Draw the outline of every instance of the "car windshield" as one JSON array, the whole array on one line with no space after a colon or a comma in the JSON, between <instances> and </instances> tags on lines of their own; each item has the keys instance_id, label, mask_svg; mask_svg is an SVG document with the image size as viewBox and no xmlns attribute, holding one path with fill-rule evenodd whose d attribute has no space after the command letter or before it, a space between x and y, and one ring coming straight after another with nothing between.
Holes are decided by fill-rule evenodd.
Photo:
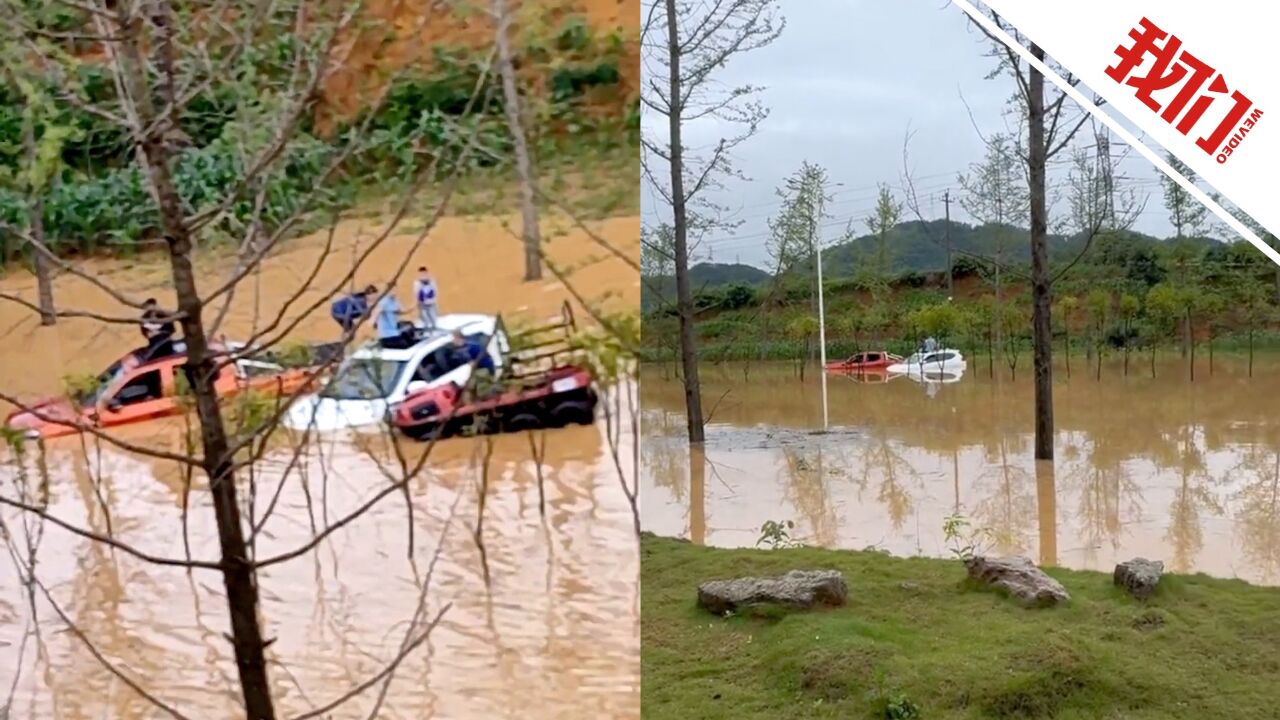
<instances>
[{"instance_id":1,"label":"car windshield","mask_svg":"<svg viewBox=\"0 0 1280 720\"><path fill-rule=\"evenodd\" d=\"M117 361L97 377L92 387L77 388L74 392L74 399L82 407L91 407L96 405L105 391L109 388L120 378L123 373L122 363Z\"/></svg>"},{"instance_id":2,"label":"car windshield","mask_svg":"<svg viewBox=\"0 0 1280 720\"><path fill-rule=\"evenodd\" d=\"M904 362L909 365L916 364L920 364L922 356L919 352L908 357Z\"/></svg>"},{"instance_id":3,"label":"car windshield","mask_svg":"<svg viewBox=\"0 0 1280 720\"><path fill-rule=\"evenodd\" d=\"M340 369L336 376L320 393L321 397L343 400L365 400L386 398L397 385L406 363L376 358L352 359Z\"/></svg>"}]
</instances>

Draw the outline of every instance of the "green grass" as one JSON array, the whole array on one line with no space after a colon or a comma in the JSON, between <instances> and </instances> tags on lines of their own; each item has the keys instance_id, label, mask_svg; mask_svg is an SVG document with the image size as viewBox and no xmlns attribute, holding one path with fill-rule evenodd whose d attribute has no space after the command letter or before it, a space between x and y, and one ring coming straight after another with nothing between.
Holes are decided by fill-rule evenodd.
<instances>
[{"instance_id":1,"label":"green grass","mask_svg":"<svg viewBox=\"0 0 1280 720\"><path fill-rule=\"evenodd\" d=\"M879 553L808 549L722 550L646 535L642 541L642 705L644 718L691 720L918 718L1058 718L1066 720L1276 719L1280 706L1280 590L1196 575L1165 575L1155 596L1143 604L1113 587L1109 574L1050 569L1072 595L1071 603L1054 609L1028 609L994 592L968 586L958 561L892 557ZM766 611L719 619L695 607L696 586L707 579L780 573L793 568L834 568L843 572L851 593L844 608L808 612ZM918 714L900 712L913 705Z\"/></svg>"}]
</instances>

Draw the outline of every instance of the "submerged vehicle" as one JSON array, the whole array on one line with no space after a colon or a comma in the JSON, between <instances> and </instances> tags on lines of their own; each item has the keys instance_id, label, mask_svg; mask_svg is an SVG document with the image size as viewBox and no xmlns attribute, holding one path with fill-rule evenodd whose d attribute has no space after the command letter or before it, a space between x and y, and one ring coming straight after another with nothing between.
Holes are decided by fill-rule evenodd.
<instances>
[{"instance_id":1,"label":"submerged vehicle","mask_svg":"<svg viewBox=\"0 0 1280 720\"><path fill-rule=\"evenodd\" d=\"M51 438L79 433L88 428L105 428L180 414L183 409L179 382L187 357L184 343L175 342L173 353L155 357L144 347L127 353L98 376L94 382L58 397L47 397L28 404L8 416L5 426L29 437ZM335 352L342 352L339 344L307 346L305 362L290 366L286 360L269 354L245 357L245 346L240 343L213 344L216 362L223 363L213 385L220 397L232 396L245 391L271 392L281 394L297 392L313 380L315 366L331 360Z\"/></svg>"},{"instance_id":2,"label":"submerged vehicle","mask_svg":"<svg viewBox=\"0 0 1280 720\"><path fill-rule=\"evenodd\" d=\"M404 349L384 349L375 340L352 352L318 392L299 398L282 418L282 424L291 429L329 431L353 428L376 428L388 420L394 407L414 393L451 384L465 385L472 375L472 364L450 351L453 332L458 330L469 340L485 347L495 375L501 375L508 346L506 337L495 316L476 314L447 314L439 317L434 328L428 331L414 330L415 343Z\"/></svg>"},{"instance_id":3,"label":"submerged vehicle","mask_svg":"<svg viewBox=\"0 0 1280 720\"><path fill-rule=\"evenodd\" d=\"M561 366L541 374L536 381L517 384L505 389L498 388L486 393L469 393L462 387L452 384L419 392L398 406L393 419L395 426L408 437L420 440L449 437L470 433L517 432L530 429L563 427L572 424L589 425L595 422L595 410L598 400L590 370L575 366Z\"/></svg>"},{"instance_id":4,"label":"submerged vehicle","mask_svg":"<svg viewBox=\"0 0 1280 720\"><path fill-rule=\"evenodd\" d=\"M828 362L825 367L826 371L849 372L859 372L865 370L882 370L895 363L899 363L903 361L902 357L881 351L870 351L857 353L842 361Z\"/></svg>"},{"instance_id":5,"label":"submerged vehicle","mask_svg":"<svg viewBox=\"0 0 1280 720\"><path fill-rule=\"evenodd\" d=\"M394 410L393 424L405 435L418 440L449 437L454 435L520 431L541 428L557 428L572 424L587 425L594 423L598 398L591 371L577 363L570 339L576 327L571 307L564 303L560 321L520 332L512 341L520 349L510 352L505 374L477 378L472 384L453 383L420 390L412 394Z\"/></svg>"},{"instance_id":6,"label":"submerged vehicle","mask_svg":"<svg viewBox=\"0 0 1280 720\"><path fill-rule=\"evenodd\" d=\"M968 365L959 350L945 348L927 352L917 352L900 362L889 365L886 369L890 373L914 375L922 375L926 373L962 373Z\"/></svg>"}]
</instances>

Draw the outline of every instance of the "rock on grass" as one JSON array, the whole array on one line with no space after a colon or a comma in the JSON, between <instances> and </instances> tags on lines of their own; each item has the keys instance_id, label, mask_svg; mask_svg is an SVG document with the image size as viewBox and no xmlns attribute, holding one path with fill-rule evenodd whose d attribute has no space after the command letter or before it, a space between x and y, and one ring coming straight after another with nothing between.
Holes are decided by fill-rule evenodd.
<instances>
[{"instance_id":1,"label":"rock on grass","mask_svg":"<svg viewBox=\"0 0 1280 720\"><path fill-rule=\"evenodd\" d=\"M1115 585L1123 587L1127 592L1136 598L1141 599L1149 598L1154 592L1163 572L1163 563L1159 561L1153 561L1142 558L1135 558L1116 565L1113 575L1113 581Z\"/></svg>"},{"instance_id":2,"label":"rock on grass","mask_svg":"<svg viewBox=\"0 0 1280 720\"><path fill-rule=\"evenodd\" d=\"M834 570L793 570L783 575L770 577L746 577L727 580L715 580L702 583L698 588L698 606L720 616L743 607L757 605L778 605L800 609L809 609L819 605L840 606L846 602L848 590L842 574Z\"/></svg>"},{"instance_id":3,"label":"rock on grass","mask_svg":"<svg viewBox=\"0 0 1280 720\"><path fill-rule=\"evenodd\" d=\"M1043 605L1055 605L1070 600L1070 595L1060 583L1040 570L1030 559L1023 556L998 557L975 556L964 560L970 579L1003 589L1012 596L1028 604Z\"/></svg>"}]
</instances>

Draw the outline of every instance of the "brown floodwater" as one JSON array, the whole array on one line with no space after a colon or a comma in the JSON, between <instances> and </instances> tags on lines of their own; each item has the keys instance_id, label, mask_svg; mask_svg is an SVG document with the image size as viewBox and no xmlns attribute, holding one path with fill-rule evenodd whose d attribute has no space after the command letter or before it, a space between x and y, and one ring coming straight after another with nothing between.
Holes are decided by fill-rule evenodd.
<instances>
[{"instance_id":1,"label":"brown floodwater","mask_svg":"<svg viewBox=\"0 0 1280 720\"><path fill-rule=\"evenodd\" d=\"M816 546L861 549L871 547L902 555L951 556L943 520L958 512L987 533L984 546L998 552L1026 554L1043 564L1110 571L1116 562L1139 556L1163 560L1169 569L1280 585L1280 426L1273 401L1280 391L1280 357L1257 357L1252 378L1245 360L1217 356L1211 376L1205 356L1198 358L1194 383L1179 357L1158 358L1153 379L1149 358L1134 356L1128 378L1119 362L1105 362L1100 382L1075 358L1071 380L1059 367L1055 384L1055 463L1033 459L1033 401L1030 374L1022 363L1016 379L990 379L985 361L953 383L925 385L904 376L878 383L840 375L828 375L829 430L824 434L820 377L811 370L802 383L790 364L704 366L703 399L710 417L704 451L691 453L684 440L683 390L670 369L647 365L641 372L643 458L641 471L642 523L647 530L717 546L755 546L767 521L793 521L798 540Z\"/></svg>"},{"instance_id":2,"label":"brown floodwater","mask_svg":"<svg viewBox=\"0 0 1280 720\"><path fill-rule=\"evenodd\" d=\"M450 718L634 718L639 716L638 556L632 510L621 483L635 484L633 424L628 410L635 383L618 384L610 402L622 421L555 431L438 443L407 494L395 493L306 553L261 571L262 615L280 717L294 716L324 705L382 672L405 641L425 589L424 617L445 611L429 638L398 665L384 694L382 682L323 717ZM110 666L191 718L236 718L239 700L221 578L217 571L159 567L5 507L0 513L10 534L0 561L0 691L13 717L87 720L168 717L106 668ZM177 463L78 438L61 438L23 451L0 450L0 494L47 493L51 515L160 557L184 556L183 474ZM376 435L335 434L306 443L284 434L240 481L246 503L253 485L259 518L279 488L274 512L257 537L256 557L266 558L299 547L401 475L396 448L412 466L427 446ZM362 265L355 282L379 282L402 262L430 265L441 287L441 312L502 312L538 319L552 315L572 293L558 280L522 284L520 246L498 219L446 219L415 253L408 232L397 235ZM41 330L26 310L5 302L0 305L0 390L22 396L57 391L65 374L98 371L135 343L137 327L71 319ZM353 219L340 225L329 259L317 249L325 234L293 241L238 293L224 326L230 339L242 337L297 289L318 263L318 286L302 295L313 302L328 295L377 226ZM637 305L639 278L584 233L570 230L556 236L548 250L584 301L608 310ZM137 261L87 260L82 267L137 296L162 295L166 266L150 256ZM208 499L197 477L184 530L193 558L214 560L218 545ZM84 280L63 275L55 288L60 308L127 314ZM121 427L118 437L153 449L182 452L184 433L179 420ZM638 218L618 218L597 224L596 231L633 258L638 254ZM325 303L300 322L291 336L316 341L336 337ZM36 588L35 615L20 574L37 539L36 574L57 607ZM200 259L209 284L227 273L226 262L210 249ZM34 297L29 276L4 278L3 290ZM410 275L399 293L408 304Z\"/></svg>"}]
</instances>

